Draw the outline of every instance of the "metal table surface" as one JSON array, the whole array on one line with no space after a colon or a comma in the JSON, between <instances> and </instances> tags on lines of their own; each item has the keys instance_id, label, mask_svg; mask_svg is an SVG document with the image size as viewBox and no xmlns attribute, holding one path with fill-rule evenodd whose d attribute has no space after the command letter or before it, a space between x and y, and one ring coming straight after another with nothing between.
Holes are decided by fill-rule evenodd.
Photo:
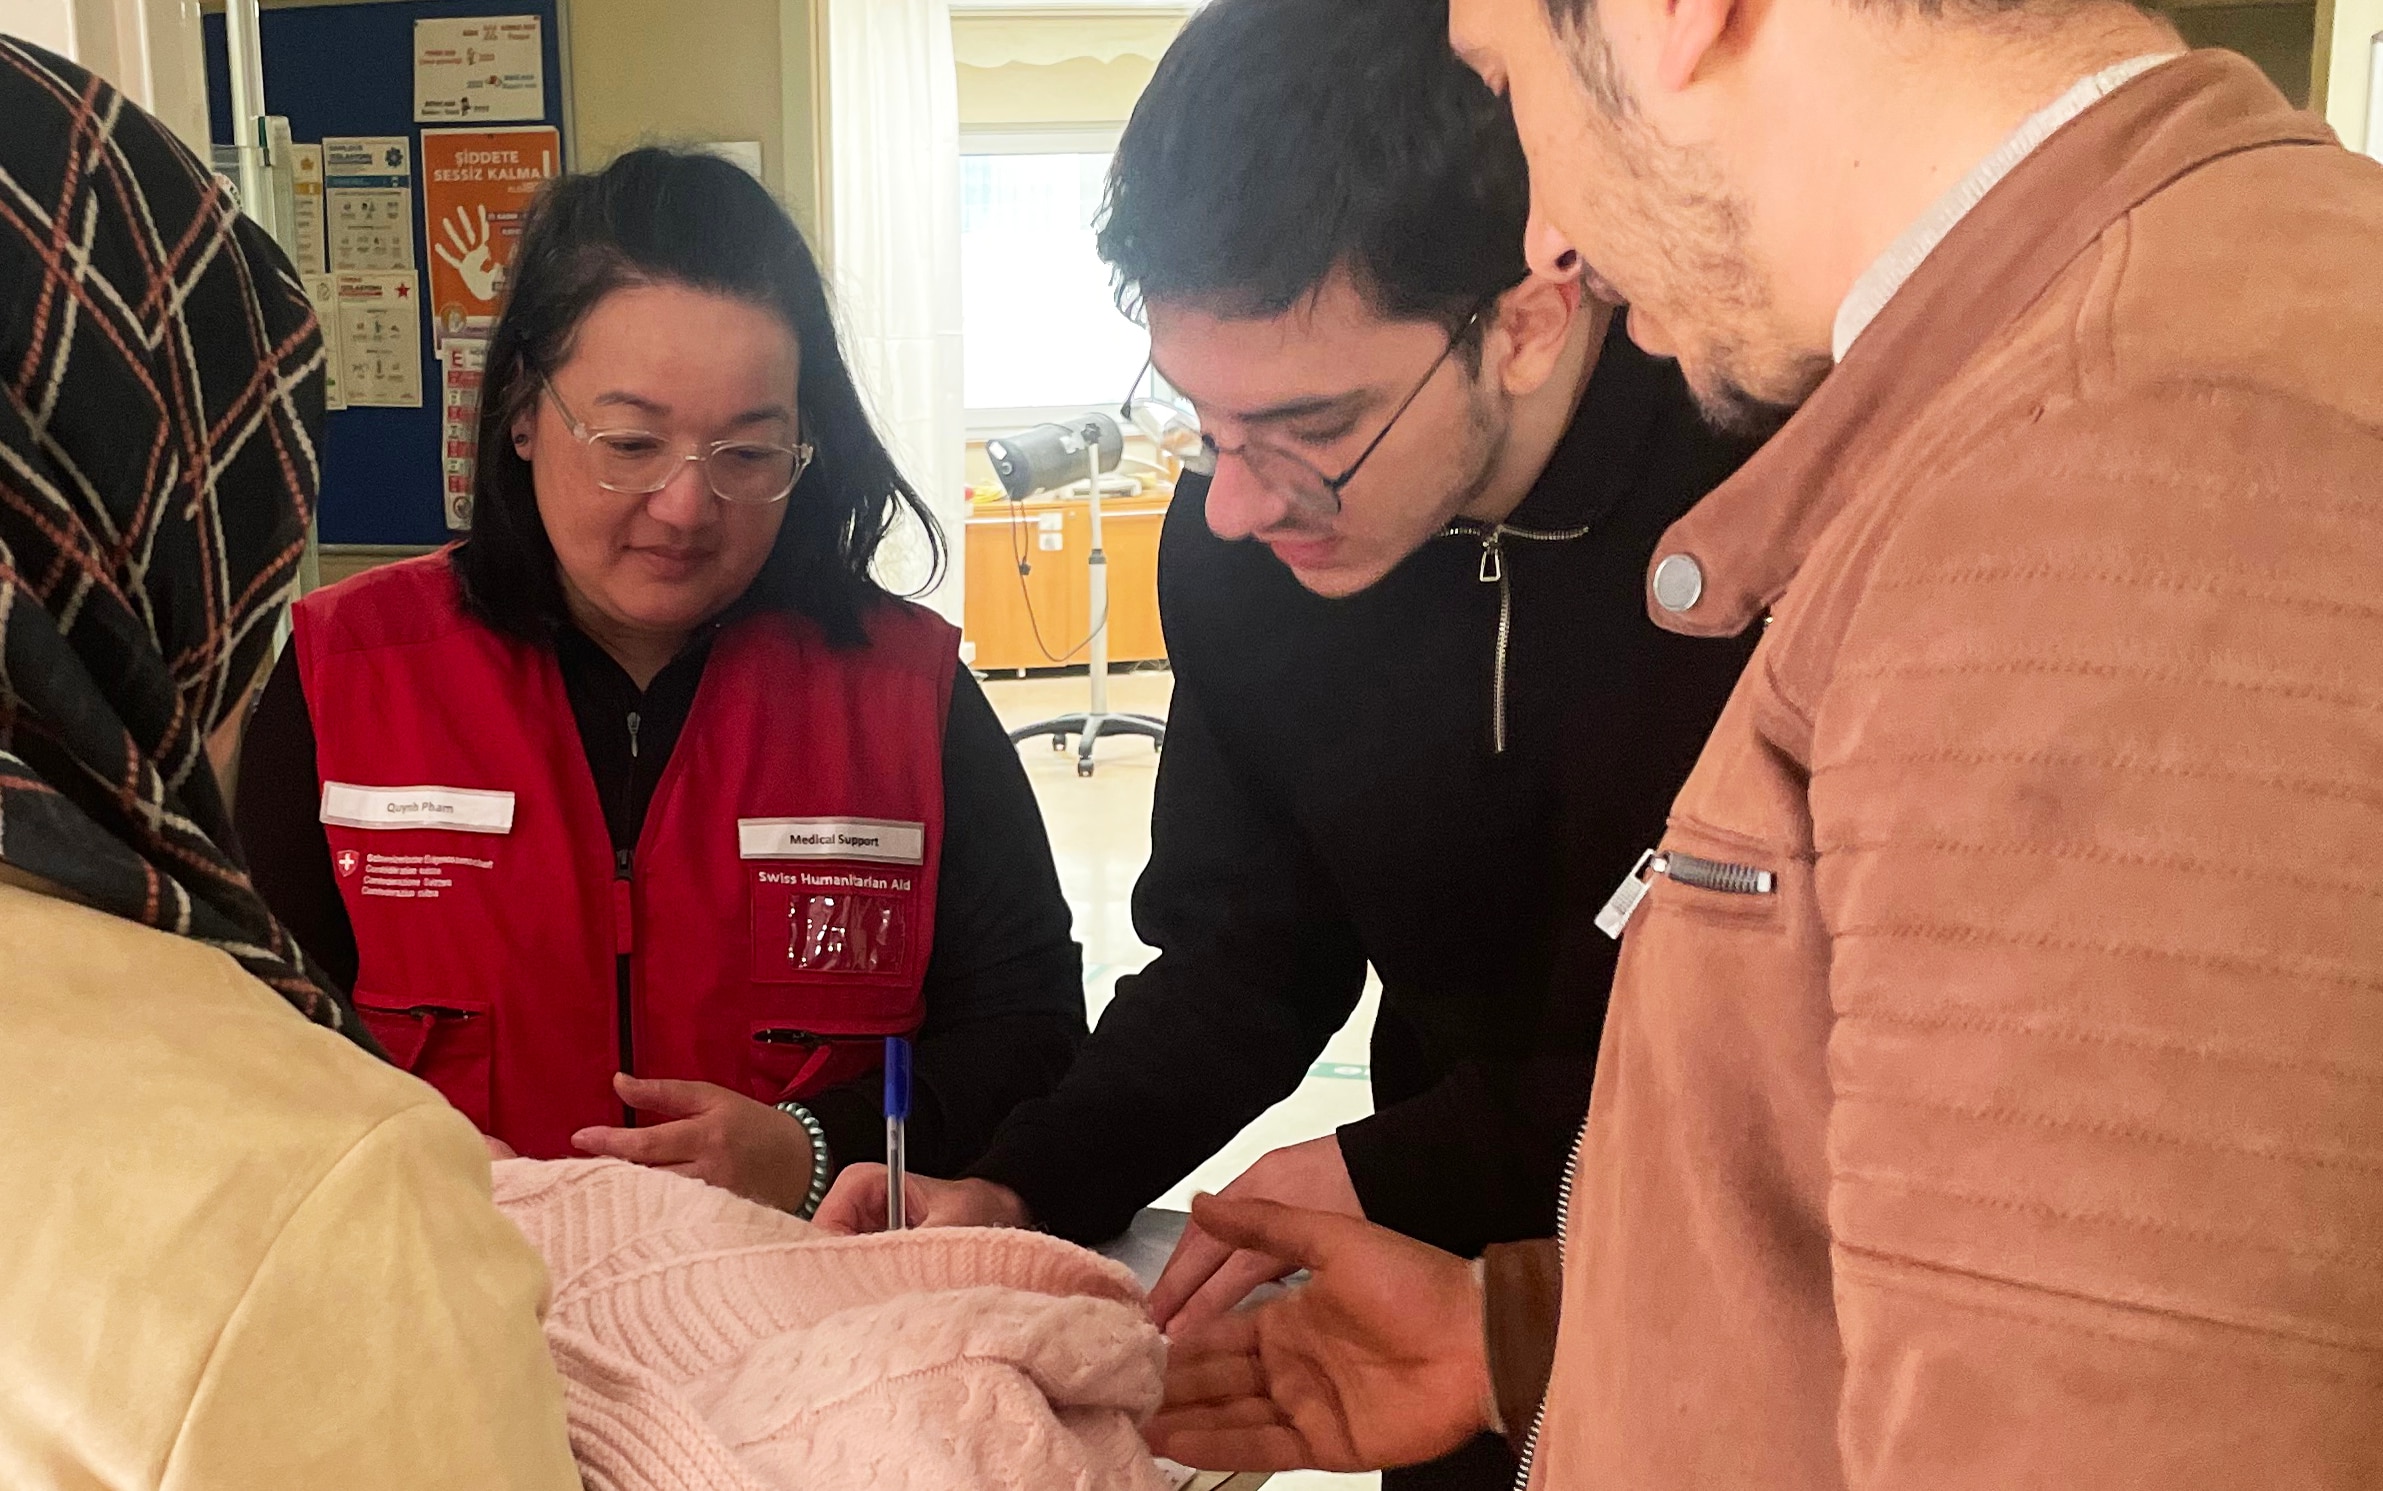
<instances>
[{"instance_id":1,"label":"metal table surface","mask_svg":"<svg viewBox=\"0 0 2383 1491\"><path fill-rule=\"evenodd\" d=\"M1189 1222L1188 1212L1151 1208L1139 1212L1125 1234L1096 1250L1103 1256L1124 1264L1132 1271L1145 1289L1152 1287Z\"/></svg>"}]
</instances>

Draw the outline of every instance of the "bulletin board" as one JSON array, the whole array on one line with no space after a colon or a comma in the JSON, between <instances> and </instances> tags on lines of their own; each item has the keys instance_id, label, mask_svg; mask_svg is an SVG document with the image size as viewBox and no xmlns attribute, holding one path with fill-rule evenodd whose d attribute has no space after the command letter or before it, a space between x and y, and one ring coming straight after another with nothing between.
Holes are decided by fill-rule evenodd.
<instances>
[{"instance_id":1,"label":"bulletin board","mask_svg":"<svg viewBox=\"0 0 2383 1491\"><path fill-rule=\"evenodd\" d=\"M504 14L540 17L545 78L544 111L534 123L554 124L568 141L557 0L367 0L357 3L266 8L260 35L268 112L288 117L294 141L313 144L329 136L406 136L413 148L415 262L427 286L434 257L423 219L423 130L456 124L453 119L425 125L414 122L414 21ZM330 413L324 445L321 539L330 544L436 545L450 539L443 507L442 413L432 307L419 305L424 398L421 408L352 407ZM228 55L223 15L204 16L209 103L213 139L227 142L231 137Z\"/></svg>"}]
</instances>

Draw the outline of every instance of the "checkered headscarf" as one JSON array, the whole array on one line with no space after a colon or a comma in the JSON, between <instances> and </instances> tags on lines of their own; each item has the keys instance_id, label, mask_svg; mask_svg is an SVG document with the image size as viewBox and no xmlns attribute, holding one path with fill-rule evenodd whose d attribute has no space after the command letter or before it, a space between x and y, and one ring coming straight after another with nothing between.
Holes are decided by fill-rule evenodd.
<instances>
[{"instance_id":1,"label":"checkered headscarf","mask_svg":"<svg viewBox=\"0 0 2383 1491\"><path fill-rule=\"evenodd\" d=\"M315 320L284 256L168 130L79 66L0 36L0 511L0 862L55 883L100 910L222 948L311 1019L355 1036L361 1023L320 981L253 889L231 834L229 813L202 746L258 675L294 586L318 481L325 356Z\"/></svg>"}]
</instances>

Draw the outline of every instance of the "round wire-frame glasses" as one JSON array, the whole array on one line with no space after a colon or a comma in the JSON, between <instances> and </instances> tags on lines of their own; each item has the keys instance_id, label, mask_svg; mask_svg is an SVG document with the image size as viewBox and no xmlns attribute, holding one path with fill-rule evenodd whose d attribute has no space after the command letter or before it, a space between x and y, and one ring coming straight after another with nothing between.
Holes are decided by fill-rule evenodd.
<instances>
[{"instance_id":1,"label":"round wire-frame glasses","mask_svg":"<svg viewBox=\"0 0 2383 1491\"><path fill-rule=\"evenodd\" d=\"M1228 455L1243 462L1260 484L1314 517L1332 517L1340 512L1343 493L1495 302L1494 296L1478 304L1450 336L1442 351L1365 447L1338 475L1327 475L1306 458L1290 450L1255 440L1227 449L1200 428L1196 412L1170 399L1136 397L1155 365L1148 359L1119 411L1165 452L1199 474L1213 474L1218 457Z\"/></svg>"},{"instance_id":2,"label":"round wire-frame glasses","mask_svg":"<svg viewBox=\"0 0 2383 1491\"><path fill-rule=\"evenodd\" d=\"M739 506L766 506L786 499L817 454L808 442L789 445L756 441L713 441L687 452L677 451L660 435L636 429L590 429L565 403L549 379L541 378L542 387L561 415L569 432L587 449L600 488L628 495L647 495L665 488L683 465L692 462L702 467L708 489L718 500Z\"/></svg>"}]
</instances>

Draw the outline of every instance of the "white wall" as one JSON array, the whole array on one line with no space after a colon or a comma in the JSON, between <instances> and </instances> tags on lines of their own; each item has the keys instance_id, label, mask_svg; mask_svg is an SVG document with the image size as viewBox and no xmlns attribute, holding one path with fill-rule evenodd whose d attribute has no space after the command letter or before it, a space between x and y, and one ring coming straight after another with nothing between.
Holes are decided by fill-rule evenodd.
<instances>
[{"instance_id":1,"label":"white wall","mask_svg":"<svg viewBox=\"0 0 2383 1491\"><path fill-rule=\"evenodd\" d=\"M816 251L823 243L812 132L808 47L812 21L810 0L567 0L570 10L573 133L579 169L599 169L625 150L647 142L758 141L763 152L762 180L780 194ZM502 0L489 0L492 14L505 10Z\"/></svg>"},{"instance_id":2,"label":"white wall","mask_svg":"<svg viewBox=\"0 0 2383 1491\"><path fill-rule=\"evenodd\" d=\"M2369 106L2372 38L2383 29L2383 0L2332 0L2330 36L2319 40L2330 48L2325 63L2324 111L2328 122L2345 143L2355 149L2365 148ZM2321 25L2326 13L2320 8Z\"/></svg>"},{"instance_id":3,"label":"white wall","mask_svg":"<svg viewBox=\"0 0 2383 1491\"><path fill-rule=\"evenodd\" d=\"M0 28L72 59L108 80L130 99L161 118L205 160L209 135L199 6L192 0L0 0Z\"/></svg>"}]
</instances>

